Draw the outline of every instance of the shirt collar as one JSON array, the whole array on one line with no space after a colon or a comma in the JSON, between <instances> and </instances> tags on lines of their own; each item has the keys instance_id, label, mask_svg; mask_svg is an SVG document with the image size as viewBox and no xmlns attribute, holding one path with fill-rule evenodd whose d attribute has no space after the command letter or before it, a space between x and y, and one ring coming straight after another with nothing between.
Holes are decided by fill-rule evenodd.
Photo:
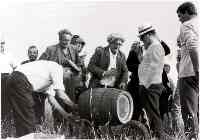
<instances>
[{"instance_id":1,"label":"shirt collar","mask_svg":"<svg viewBox=\"0 0 200 140\"><path fill-rule=\"evenodd\" d=\"M109 49L110 55L114 56L115 57L116 57L119 51L118 49L116 53L117 54L114 54L112 53L110 47Z\"/></svg>"}]
</instances>

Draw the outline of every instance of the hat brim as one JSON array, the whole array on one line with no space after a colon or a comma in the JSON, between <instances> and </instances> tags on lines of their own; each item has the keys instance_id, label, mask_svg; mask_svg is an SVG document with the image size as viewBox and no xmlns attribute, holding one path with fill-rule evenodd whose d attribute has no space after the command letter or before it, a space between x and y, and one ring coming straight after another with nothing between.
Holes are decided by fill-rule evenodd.
<instances>
[{"instance_id":1,"label":"hat brim","mask_svg":"<svg viewBox=\"0 0 200 140\"><path fill-rule=\"evenodd\" d=\"M138 34L138 37L140 37L145 34L156 29L152 28L151 29L145 30L145 31Z\"/></svg>"}]
</instances>

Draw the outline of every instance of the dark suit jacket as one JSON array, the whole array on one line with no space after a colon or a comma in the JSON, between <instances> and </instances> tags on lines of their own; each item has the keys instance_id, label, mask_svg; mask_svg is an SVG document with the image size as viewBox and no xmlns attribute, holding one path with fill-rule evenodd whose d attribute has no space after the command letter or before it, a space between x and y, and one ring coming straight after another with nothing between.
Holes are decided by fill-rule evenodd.
<instances>
[{"instance_id":1,"label":"dark suit jacket","mask_svg":"<svg viewBox=\"0 0 200 140\"><path fill-rule=\"evenodd\" d=\"M103 72L107 70L109 66L110 62L110 58L109 47L101 47L97 49L96 48L95 52L91 58L89 63L88 66L88 70L91 72L92 76L90 80L89 88L90 87L100 87L100 81L102 77ZM117 56L116 64L117 74L116 78L115 87L118 88L119 84L123 82L127 83L128 77L128 70L126 64L126 59L124 54L120 51L119 52Z\"/></svg>"},{"instance_id":2,"label":"dark suit jacket","mask_svg":"<svg viewBox=\"0 0 200 140\"><path fill-rule=\"evenodd\" d=\"M47 47L46 51L41 55L39 59L46 60L48 60L56 62L59 64L60 64L64 67L71 67L67 60L65 59L67 59L64 54L60 45L59 44L55 44L57 45L54 45ZM80 58L79 58L77 50L72 46L69 46L69 55L68 53L69 58L68 59L75 63L78 67L79 66L81 65Z\"/></svg>"}]
</instances>

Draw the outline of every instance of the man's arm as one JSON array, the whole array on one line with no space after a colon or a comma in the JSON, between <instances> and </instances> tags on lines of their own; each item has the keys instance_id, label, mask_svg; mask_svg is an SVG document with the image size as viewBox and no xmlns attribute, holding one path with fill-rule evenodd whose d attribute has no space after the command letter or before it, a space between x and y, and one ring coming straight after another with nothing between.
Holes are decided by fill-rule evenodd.
<instances>
[{"instance_id":1,"label":"man's arm","mask_svg":"<svg viewBox=\"0 0 200 140\"><path fill-rule=\"evenodd\" d=\"M57 101L54 96L49 95L48 98L49 103L50 103L53 108L54 109L55 109L66 119L67 119L73 115L71 113L67 113L61 106Z\"/></svg>"},{"instance_id":2,"label":"man's arm","mask_svg":"<svg viewBox=\"0 0 200 140\"><path fill-rule=\"evenodd\" d=\"M126 63L126 59L124 55L122 55L122 76L121 83L125 83L126 84L128 80L128 69Z\"/></svg>"},{"instance_id":3,"label":"man's arm","mask_svg":"<svg viewBox=\"0 0 200 140\"><path fill-rule=\"evenodd\" d=\"M184 32L186 44L186 48L189 48L189 52L190 56L193 66L195 72L198 72L199 70L199 58L198 60L199 56L198 52L199 44L198 31L195 31L195 28L193 28L189 25L185 25L184 28Z\"/></svg>"},{"instance_id":4,"label":"man's arm","mask_svg":"<svg viewBox=\"0 0 200 140\"><path fill-rule=\"evenodd\" d=\"M50 55L50 51L48 47L47 47L45 51L46 52L43 52L41 56L40 55L39 60L49 60Z\"/></svg>"},{"instance_id":5,"label":"man's arm","mask_svg":"<svg viewBox=\"0 0 200 140\"><path fill-rule=\"evenodd\" d=\"M190 53L190 57L192 62L195 73L199 71L199 59L198 48L191 48L189 52Z\"/></svg>"},{"instance_id":6,"label":"man's arm","mask_svg":"<svg viewBox=\"0 0 200 140\"><path fill-rule=\"evenodd\" d=\"M97 76L101 79L103 75L104 70L97 66L99 60L100 60L102 48L98 48L100 49L96 49L95 53L93 55L90 60L89 64L88 65L88 70L93 74Z\"/></svg>"},{"instance_id":7,"label":"man's arm","mask_svg":"<svg viewBox=\"0 0 200 140\"><path fill-rule=\"evenodd\" d=\"M133 72L138 69L139 63L139 61L137 55L134 51L130 51L126 62L127 67L130 72Z\"/></svg>"},{"instance_id":8,"label":"man's arm","mask_svg":"<svg viewBox=\"0 0 200 140\"><path fill-rule=\"evenodd\" d=\"M68 97L64 91L59 89L56 89L55 92L56 92L56 96L60 98L64 103L72 107L72 109L75 105L72 100Z\"/></svg>"}]
</instances>

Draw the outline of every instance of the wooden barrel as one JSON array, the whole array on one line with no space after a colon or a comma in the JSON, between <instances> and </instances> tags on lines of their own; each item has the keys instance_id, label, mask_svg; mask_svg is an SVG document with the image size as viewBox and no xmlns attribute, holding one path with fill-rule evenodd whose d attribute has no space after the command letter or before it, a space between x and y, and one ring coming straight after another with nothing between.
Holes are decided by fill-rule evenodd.
<instances>
[{"instance_id":1,"label":"wooden barrel","mask_svg":"<svg viewBox=\"0 0 200 140\"><path fill-rule=\"evenodd\" d=\"M123 124L124 124L131 120L133 112L133 101L131 95L127 92L122 90L111 88L96 88L94 89L90 89L82 93L79 97L78 103L79 107L79 113L81 117L90 120L94 121L96 125L103 125L109 121L112 125Z\"/></svg>"}]
</instances>

